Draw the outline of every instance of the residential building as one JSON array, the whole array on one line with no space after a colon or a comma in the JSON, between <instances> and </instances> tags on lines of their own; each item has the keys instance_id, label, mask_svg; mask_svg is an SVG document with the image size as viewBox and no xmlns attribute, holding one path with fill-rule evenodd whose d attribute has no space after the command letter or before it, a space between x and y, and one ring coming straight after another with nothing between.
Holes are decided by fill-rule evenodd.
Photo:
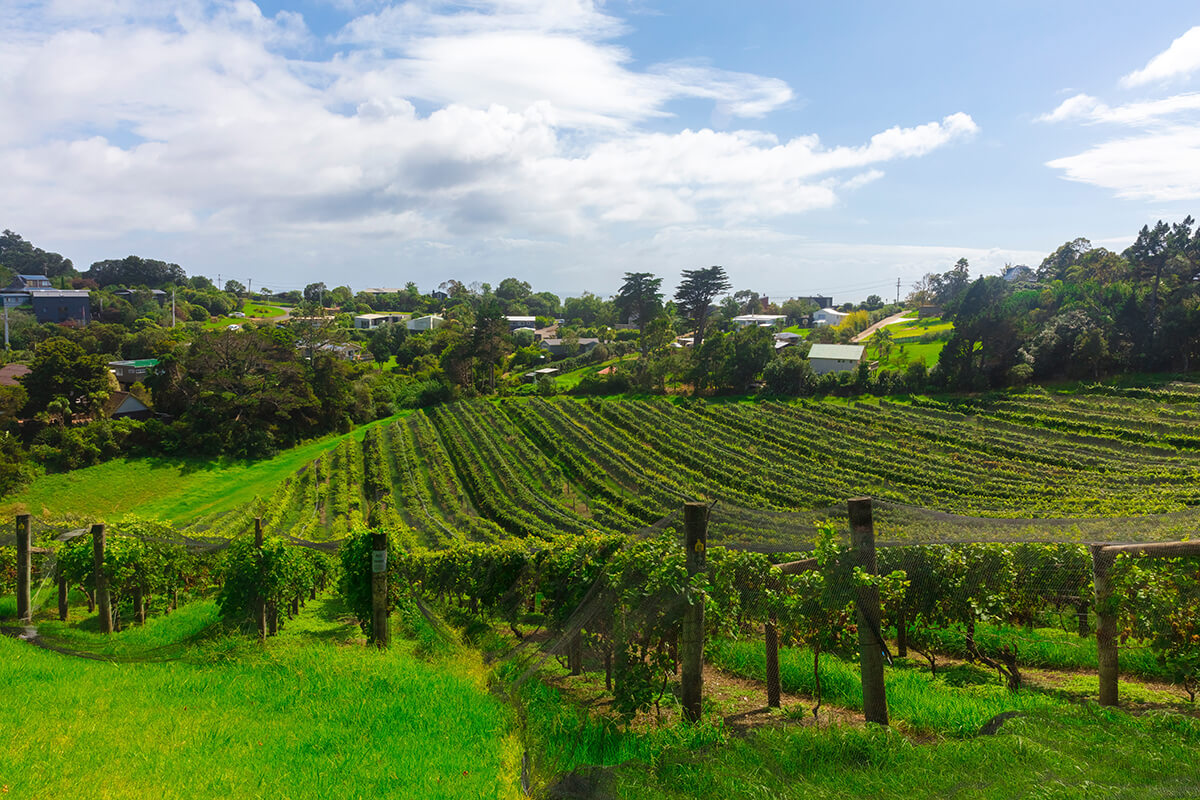
<instances>
[{"instance_id":1,"label":"residential building","mask_svg":"<svg viewBox=\"0 0 1200 800\"><path fill-rule=\"evenodd\" d=\"M407 321L411 315L403 313L370 313L366 314L358 315L353 318L353 326L356 329L367 330L373 329L385 324L398 324Z\"/></svg>"},{"instance_id":2,"label":"residential building","mask_svg":"<svg viewBox=\"0 0 1200 800\"><path fill-rule=\"evenodd\" d=\"M445 324L445 320L441 316L435 315L428 315L407 320L407 329L413 331L427 331L436 329L441 327Z\"/></svg>"},{"instance_id":3,"label":"residential building","mask_svg":"<svg viewBox=\"0 0 1200 800\"><path fill-rule=\"evenodd\" d=\"M783 326L787 319L785 315L753 314L747 314L738 316L732 318L732 323L739 329L752 326L764 327Z\"/></svg>"},{"instance_id":4,"label":"residential building","mask_svg":"<svg viewBox=\"0 0 1200 800\"><path fill-rule=\"evenodd\" d=\"M816 374L821 375L832 372L849 371L855 369L862 360L866 347L862 345L813 344L809 352L808 359L813 370Z\"/></svg>"},{"instance_id":5,"label":"residential building","mask_svg":"<svg viewBox=\"0 0 1200 800\"><path fill-rule=\"evenodd\" d=\"M848 313L838 311L831 307L826 307L819 310L813 314L813 326L815 327L824 325L835 326L841 323L848 315Z\"/></svg>"}]
</instances>

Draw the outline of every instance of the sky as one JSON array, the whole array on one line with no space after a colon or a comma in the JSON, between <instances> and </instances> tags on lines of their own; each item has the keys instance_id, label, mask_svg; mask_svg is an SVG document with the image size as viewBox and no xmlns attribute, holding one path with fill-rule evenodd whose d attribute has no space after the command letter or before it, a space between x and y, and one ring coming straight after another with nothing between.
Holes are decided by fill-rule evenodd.
<instances>
[{"instance_id":1,"label":"sky","mask_svg":"<svg viewBox=\"0 0 1200 800\"><path fill-rule=\"evenodd\" d=\"M415 283L427 292L449 279L493 284L510 275L560 295L615 294L625 271L653 271L671 294L682 270L721 264L735 286L777 299L825 293L841 302L906 293L917 278L967 257L973 275L998 274L1006 264L1036 264L1061 243L1081 236L1116 251L1129 245L1142 225L1196 213L1200 190L1200 3L1055 0L815 3L696 0L411 0L221 0L0 0L0 225L86 269L91 262L133 254L178 263L188 272L280 291L319 281L358 289Z\"/></svg>"}]
</instances>

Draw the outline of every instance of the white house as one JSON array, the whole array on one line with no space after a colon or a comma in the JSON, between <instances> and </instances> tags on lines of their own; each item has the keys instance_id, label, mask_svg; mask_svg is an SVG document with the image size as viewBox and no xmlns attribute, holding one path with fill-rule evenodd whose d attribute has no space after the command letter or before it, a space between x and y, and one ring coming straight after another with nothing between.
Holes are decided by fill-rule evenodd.
<instances>
[{"instance_id":1,"label":"white house","mask_svg":"<svg viewBox=\"0 0 1200 800\"><path fill-rule=\"evenodd\" d=\"M385 324L393 323L397 324L406 320L411 316L407 314L389 313L369 313L367 314L358 315L353 318L353 327L356 329L373 329Z\"/></svg>"},{"instance_id":2,"label":"white house","mask_svg":"<svg viewBox=\"0 0 1200 800\"><path fill-rule=\"evenodd\" d=\"M407 326L408 330L417 331L427 331L442 327L445 323L445 319L437 315L428 315L407 320Z\"/></svg>"},{"instance_id":3,"label":"white house","mask_svg":"<svg viewBox=\"0 0 1200 800\"><path fill-rule=\"evenodd\" d=\"M862 359L865 351L865 345L813 344L810 350L808 358L814 372L819 375L834 372L848 371L855 369Z\"/></svg>"},{"instance_id":4,"label":"white house","mask_svg":"<svg viewBox=\"0 0 1200 800\"><path fill-rule=\"evenodd\" d=\"M824 325L835 326L844 321L848 314L832 308L823 308L813 314L813 323L814 327Z\"/></svg>"},{"instance_id":5,"label":"white house","mask_svg":"<svg viewBox=\"0 0 1200 800\"><path fill-rule=\"evenodd\" d=\"M506 316L505 318L509 326L511 332L521 328L527 328L536 329L536 317L532 316Z\"/></svg>"},{"instance_id":6,"label":"white house","mask_svg":"<svg viewBox=\"0 0 1200 800\"><path fill-rule=\"evenodd\" d=\"M766 327L776 326L777 325L782 326L786 319L786 315L749 314L737 316L732 318L732 323L739 329L751 326Z\"/></svg>"}]
</instances>

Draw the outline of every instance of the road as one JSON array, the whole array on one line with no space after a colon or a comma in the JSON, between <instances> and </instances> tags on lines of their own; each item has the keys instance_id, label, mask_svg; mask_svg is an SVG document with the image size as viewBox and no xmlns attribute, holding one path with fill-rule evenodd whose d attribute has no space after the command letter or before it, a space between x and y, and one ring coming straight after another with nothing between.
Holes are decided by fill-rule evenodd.
<instances>
[{"instance_id":1,"label":"road","mask_svg":"<svg viewBox=\"0 0 1200 800\"><path fill-rule=\"evenodd\" d=\"M855 336L851 340L852 343L860 343L866 340L878 329L895 323L904 320L907 312L900 312L877 322Z\"/></svg>"}]
</instances>

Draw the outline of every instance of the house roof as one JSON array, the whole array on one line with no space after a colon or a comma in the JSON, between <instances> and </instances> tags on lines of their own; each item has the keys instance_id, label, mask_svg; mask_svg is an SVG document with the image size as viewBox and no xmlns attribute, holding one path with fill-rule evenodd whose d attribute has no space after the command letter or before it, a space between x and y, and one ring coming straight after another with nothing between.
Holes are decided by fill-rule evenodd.
<instances>
[{"instance_id":1,"label":"house roof","mask_svg":"<svg viewBox=\"0 0 1200 800\"><path fill-rule=\"evenodd\" d=\"M131 394L123 391L118 391L111 394L105 405L105 415L111 417L119 414L131 414L149 410L148 407Z\"/></svg>"},{"instance_id":2,"label":"house roof","mask_svg":"<svg viewBox=\"0 0 1200 800\"><path fill-rule=\"evenodd\" d=\"M17 277L23 280L27 281L36 280L40 281L49 279L46 275L28 274L18 274Z\"/></svg>"},{"instance_id":3,"label":"house roof","mask_svg":"<svg viewBox=\"0 0 1200 800\"><path fill-rule=\"evenodd\" d=\"M138 369L149 368L158 365L158 359L138 359L136 360L121 360L108 362L108 366L113 367L126 367Z\"/></svg>"},{"instance_id":4,"label":"house roof","mask_svg":"<svg viewBox=\"0 0 1200 800\"><path fill-rule=\"evenodd\" d=\"M752 314L746 314L733 317L731 321L738 322L774 322L786 319L786 315Z\"/></svg>"},{"instance_id":5,"label":"house roof","mask_svg":"<svg viewBox=\"0 0 1200 800\"><path fill-rule=\"evenodd\" d=\"M38 289L31 287L28 292L34 299L57 298L86 298L90 296L90 292L86 290Z\"/></svg>"},{"instance_id":6,"label":"house roof","mask_svg":"<svg viewBox=\"0 0 1200 800\"><path fill-rule=\"evenodd\" d=\"M865 345L813 344L808 355L810 360L815 359L850 360L856 361L861 359L865 350Z\"/></svg>"},{"instance_id":7,"label":"house roof","mask_svg":"<svg viewBox=\"0 0 1200 800\"><path fill-rule=\"evenodd\" d=\"M554 347L562 345L563 341L561 338L548 338L539 343L548 347ZM599 344L600 339L593 337L582 337L578 339L579 346Z\"/></svg>"},{"instance_id":8,"label":"house roof","mask_svg":"<svg viewBox=\"0 0 1200 800\"><path fill-rule=\"evenodd\" d=\"M15 386L20 385L18 379L30 373L30 368L22 364L8 364L0 368L0 385L7 386Z\"/></svg>"}]
</instances>

